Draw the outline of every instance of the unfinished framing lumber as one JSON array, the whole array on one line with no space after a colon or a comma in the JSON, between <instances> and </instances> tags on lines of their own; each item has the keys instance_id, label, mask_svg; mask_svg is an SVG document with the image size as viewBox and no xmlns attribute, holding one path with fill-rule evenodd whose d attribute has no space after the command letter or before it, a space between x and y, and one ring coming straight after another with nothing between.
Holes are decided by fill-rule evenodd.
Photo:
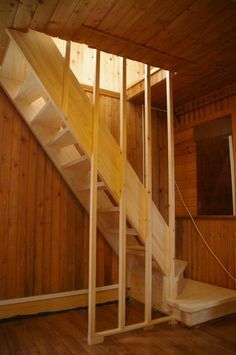
<instances>
[{"instance_id":1,"label":"unfinished framing lumber","mask_svg":"<svg viewBox=\"0 0 236 355\"><path fill-rule=\"evenodd\" d=\"M121 83L120 106L120 147L122 156L121 169L121 191L120 200L119 207L120 205L119 220L119 298L118 329L123 330L125 326L125 311L126 289L126 234L127 230L126 223L126 179L127 171L126 173L127 151L127 130L126 107L126 58L121 58Z\"/></svg>"},{"instance_id":2,"label":"unfinished framing lumber","mask_svg":"<svg viewBox=\"0 0 236 355\"><path fill-rule=\"evenodd\" d=\"M96 335L96 262L97 228L97 199L98 155L98 142L99 120L99 89L100 67L100 51L96 51L95 72L94 88L93 97L93 139L92 144L91 167L90 195L90 205L89 228L89 286L88 329L88 343L93 344L98 343L103 341L103 337Z\"/></svg>"},{"instance_id":3,"label":"unfinished framing lumber","mask_svg":"<svg viewBox=\"0 0 236 355\"><path fill-rule=\"evenodd\" d=\"M151 323L152 305L152 170L151 147L151 94L150 71L150 66L145 64L145 187L147 191L146 233L145 254L145 320L147 323Z\"/></svg>"},{"instance_id":4,"label":"unfinished framing lumber","mask_svg":"<svg viewBox=\"0 0 236 355\"><path fill-rule=\"evenodd\" d=\"M175 191L174 168L174 119L173 96L172 73L166 70L166 86L167 108L167 130L168 152L168 193L169 231L167 241L166 251L167 271L167 296L172 299L176 297L176 291L174 286L175 266L175 202Z\"/></svg>"},{"instance_id":5,"label":"unfinished framing lumber","mask_svg":"<svg viewBox=\"0 0 236 355\"><path fill-rule=\"evenodd\" d=\"M65 116L67 116L68 104L69 81L70 62L71 48L71 43L72 42L68 41L66 43L66 50L64 67L63 78L63 83L62 98L62 102L61 107L62 105L62 110L65 114Z\"/></svg>"}]
</instances>

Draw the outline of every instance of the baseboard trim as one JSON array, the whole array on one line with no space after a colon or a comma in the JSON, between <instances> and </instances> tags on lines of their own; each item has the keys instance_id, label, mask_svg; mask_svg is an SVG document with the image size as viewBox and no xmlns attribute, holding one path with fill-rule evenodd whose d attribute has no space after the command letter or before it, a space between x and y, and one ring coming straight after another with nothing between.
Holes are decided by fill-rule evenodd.
<instances>
[{"instance_id":1,"label":"baseboard trim","mask_svg":"<svg viewBox=\"0 0 236 355\"><path fill-rule=\"evenodd\" d=\"M14 299L0 301L0 319L4 319L22 315L28 315L47 312L52 312L88 306L88 289L83 289L85 290L73 291L36 296ZM97 304L100 304L108 302L117 301L118 299L118 285L116 284L97 288Z\"/></svg>"}]
</instances>

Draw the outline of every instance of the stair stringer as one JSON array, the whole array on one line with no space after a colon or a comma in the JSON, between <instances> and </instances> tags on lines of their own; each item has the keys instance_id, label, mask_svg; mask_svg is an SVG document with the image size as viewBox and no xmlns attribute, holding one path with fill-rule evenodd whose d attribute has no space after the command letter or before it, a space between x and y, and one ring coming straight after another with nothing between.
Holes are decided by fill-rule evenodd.
<instances>
[{"instance_id":1,"label":"stair stringer","mask_svg":"<svg viewBox=\"0 0 236 355\"><path fill-rule=\"evenodd\" d=\"M67 87L68 87L67 108L67 112L63 112L63 89L65 65L65 60L61 55L51 38L43 34L31 30L26 33L23 33L12 30L7 30L11 39L18 47L58 112L63 119L64 124L68 127L72 135L89 159L91 158L92 136L92 127L93 121L92 106L86 94L71 71L69 71ZM119 201L121 180L120 176L121 160L120 148L111 134L108 128L102 120L100 120L99 139L99 150L98 167L99 175L105 183L113 197L117 202ZM127 219L135 229L142 242L145 243L146 234L147 192L129 163L127 161ZM160 215L153 202L153 255L163 274L167 274L166 248L166 244L168 240L168 227ZM68 177L67 180L68 184L70 184ZM117 245L112 247L117 249ZM102 232L106 235L106 231Z\"/></svg>"}]
</instances>

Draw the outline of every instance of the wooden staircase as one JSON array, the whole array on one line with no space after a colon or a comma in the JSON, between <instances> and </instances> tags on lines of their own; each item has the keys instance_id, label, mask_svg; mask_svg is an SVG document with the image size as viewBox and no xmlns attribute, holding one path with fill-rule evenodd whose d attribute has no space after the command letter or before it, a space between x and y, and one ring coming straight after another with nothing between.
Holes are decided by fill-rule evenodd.
<instances>
[{"instance_id":1,"label":"wooden staircase","mask_svg":"<svg viewBox=\"0 0 236 355\"><path fill-rule=\"evenodd\" d=\"M65 60L50 37L30 30L26 33L9 30L10 42L1 67L0 76L1 85L17 109L84 208L89 212L90 206L90 183L93 129L93 107L88 97L71 71L66 75L67 69ZM98 161L98 173L97 226L113 249L118 255L119 241L117 237L119 226L119 203L121 187L121 150L101 117L99 122L98 143L99 150ZM127 254L131 256L132 263L131 267L135 267L137 277L143 276L148 204L148 193L131 166L127 161L127 237ZM154 276L157 286L163 288L165 278L169 278L170 272L169 247L170 230L153 202L152 204L152 254L156 272ZM171 298L167 294L166 290L162 290L161 294L154 293L155 305L162 307L168 303L174 312L178 307L181 313L181 298L188 287L187 280L182 276L187 263L180 261L175 261L175 275L172 282L175 291ZM138 279L134 281L131 276L130 281L136 293L135 284L140 284ZM183 316L176 310L176 319L184 320ZM137 299L140 295L139 285L137 291ZM179 293L179 303L175 300Z\"/></svg>"},{"instance_id":2,"label":"wooden staircase","mask_svg":"<svg viewBox=\"0 0 236 355\"><path fill-rule=\"evenodd\" d=\"M64 90L66 65L65 60L50 37L30 30L26 33L8 30L10 41L0 72L0 83L13 103L58 169L85 209L89 212L90 179L93 120L92 105L88 97L71 71L69 71L66 85L68 92ZM118 253L118 241L117 236L119 225L119 202L121 186L121 156L119 147L101 117L99 125L98 142L99 149L98 162L98 227L114 250ZM145 245L146 235L147 201L147 191L131 166L127 161L127 221L129 225L127 231L129 246ZM168 265L166 258L166 252L168 237L168 227L153 202L152 208L153 220L153 256L163 276L167 273Z\"/></svg>"}]
</instances>

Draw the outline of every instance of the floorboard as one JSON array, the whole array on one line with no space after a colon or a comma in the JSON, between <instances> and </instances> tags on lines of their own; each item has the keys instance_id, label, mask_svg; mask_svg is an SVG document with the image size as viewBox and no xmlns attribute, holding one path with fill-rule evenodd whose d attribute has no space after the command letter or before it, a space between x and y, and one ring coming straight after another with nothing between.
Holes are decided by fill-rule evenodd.
<instances>
[{"instance_id":1,"label":"floorboard","mask_svg":"<svg viewBox=\"0 0 236 355\"><path fill-rule=\"evenodd\" d=\"M41 354L45 355L60 354L66 355L73 354L90 354L97 355L111 353L112 355L119 354L129 354L133 355L140 354L144 355L159 354L189 354L193 355L206 354L236 354L236 314L195 328L187 328L179 324L175 325L165 324L158 325L151 329L135 331L106 338L103 344L91 346L87 344L87 309L82 309L64 312L0 321L0 355L12 355ZM117 319L117 304L109 304L97 307L97 313L99 329L104 329L115 326ZM138 321L142 321L143 317L143 306L135 301L129 301L127 304L127 323L131 324ZM155 316L161 316L156 313Z\"/></svg>"}]
</instances>

